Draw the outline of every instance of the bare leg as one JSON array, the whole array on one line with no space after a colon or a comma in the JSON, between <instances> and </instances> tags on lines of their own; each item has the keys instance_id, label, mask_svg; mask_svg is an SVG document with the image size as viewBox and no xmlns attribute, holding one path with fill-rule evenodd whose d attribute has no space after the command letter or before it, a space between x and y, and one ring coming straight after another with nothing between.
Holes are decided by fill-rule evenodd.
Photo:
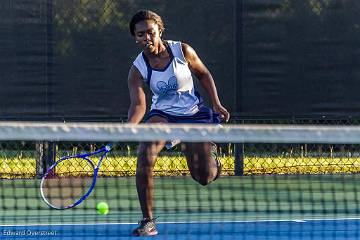
<instances>
[{"instance_id":1,"label":"bare leg","mask_svg":"<svg viewBox=\"0 0 360 240\"><path fill-rule=\"evenodd\" d=\"M158 141L156 142L150 142L140 143L138 150L138 155L136 173L136 184L138 196L142 212L144 218L153 219L153 195L154 189L153 170L158 154L165 145L165 141ZM166 119L156 116L149 119L148 123L167 123Z\"/></svg>"},{"instance_id":2,"label":"bare leg","mask_svg":"<svg viewBox=\"0 0 360 240\"><path fill-rule=\"evenodd\" d=\"M184 143L182 146L182 150L184 151L187 161L187 162L191 175L195 181L199 182L203 186L207 185L215 179L218 172L217 164L215 160L211 155L211 151L212 149L213 143Z\"/></svg>"}]
</instances>

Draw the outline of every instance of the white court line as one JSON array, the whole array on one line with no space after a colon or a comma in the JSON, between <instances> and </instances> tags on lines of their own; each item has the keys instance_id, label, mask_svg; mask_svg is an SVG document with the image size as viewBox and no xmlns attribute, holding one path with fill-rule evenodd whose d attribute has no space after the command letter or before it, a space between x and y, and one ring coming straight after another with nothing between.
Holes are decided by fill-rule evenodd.
<instances>
[{"instance_id":1,"label":"white court line","mask_svg":"<svg viewBox=\"0 0 360 240\"><path fill-rule=\"evenodd\" d=\"M175 222L157 222L157 224L201 224L208 223L206 224L217 223L223 223L227 224L234 223L253 223L276 222L296 222L301 223L315 221L343 221L360 220L360 217L356 217L352 218L338 218L330 219L332 218L322 219L273 219L265 220L267 219L259 220L246 220L224 221L196 221L198 222L193 221L181 222L183 221ZM127 223L126 222L122 223L99 223L96 222L92 223L66 223L44 224L30 224L8 225L0 225L0 227L25 227L46 226L80 226L103 225L132 225L137 224L137 222Z\"/></svg>"}]
</instances>

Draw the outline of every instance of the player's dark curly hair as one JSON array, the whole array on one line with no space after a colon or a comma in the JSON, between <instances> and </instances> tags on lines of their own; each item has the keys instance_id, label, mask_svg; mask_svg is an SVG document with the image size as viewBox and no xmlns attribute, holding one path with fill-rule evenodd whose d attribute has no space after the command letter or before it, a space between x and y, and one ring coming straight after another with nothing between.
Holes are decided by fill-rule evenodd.
<instances>
[{"instance_id":1,"label":"player's dark curly hair","mask_svg":"<svg viewBox=\"0 0 360 240\"><path fill-rule=\"evenodd\" d=\"M161 17L157 14L156 13L149 10L140 10L133 16L129 24L129 28L131 35L135 36L135 25L139 22L146 20L152 20L158 25L160 32L163 32L164 30L164 24Z\"/></svg>"}]
</instances>

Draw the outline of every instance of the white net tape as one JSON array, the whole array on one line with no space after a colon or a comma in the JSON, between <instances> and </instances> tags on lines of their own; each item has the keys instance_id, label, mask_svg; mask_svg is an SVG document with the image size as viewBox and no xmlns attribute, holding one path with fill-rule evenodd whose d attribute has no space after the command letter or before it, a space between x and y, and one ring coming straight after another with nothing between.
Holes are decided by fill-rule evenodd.
<instances>
[{"instance_id":1,"label":"white net tape","mask_svg":"<svg viewBox=\"0 0 360 240\"><path fill-rule=\"evenodd\" d=\"M38 140L59 141L63 140L72 141L83 141L87 140L98 141L145 141L168 140L178 139L182 141L188 141L201 142L206 141L239 143L244 142L250 143L255 142L259 143L263 142L270 143L334 143L345 144L349 143L354 144L360 143L360 127L356 126L330 126L288 125L224 125L224 126L205 124L140 124L102 123L76 123L22 122L0 122L0 140Z\"/></svg>"}]
</instances>

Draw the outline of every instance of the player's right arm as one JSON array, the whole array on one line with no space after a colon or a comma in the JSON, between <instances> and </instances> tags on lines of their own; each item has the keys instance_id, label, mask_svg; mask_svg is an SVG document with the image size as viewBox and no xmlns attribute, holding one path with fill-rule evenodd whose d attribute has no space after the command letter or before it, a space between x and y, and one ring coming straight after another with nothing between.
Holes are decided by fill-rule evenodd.
<instances>
[{"instance_id":1,"label":"player's right arm","mask_svg":"<svg viewBox=\"0 0 360 240\"><path fill-rule=\"evenodd\" d=\"M143 82L142 77L138 69L133 65L130 70L129 72L128 79L128 85L130 97L130 102L131 100L130 106L128 110L128 122L131 123L138 123L141 121L145 114L146 108L146 101L145 94L143 88Z\"/></svg>"}]
</instances>

